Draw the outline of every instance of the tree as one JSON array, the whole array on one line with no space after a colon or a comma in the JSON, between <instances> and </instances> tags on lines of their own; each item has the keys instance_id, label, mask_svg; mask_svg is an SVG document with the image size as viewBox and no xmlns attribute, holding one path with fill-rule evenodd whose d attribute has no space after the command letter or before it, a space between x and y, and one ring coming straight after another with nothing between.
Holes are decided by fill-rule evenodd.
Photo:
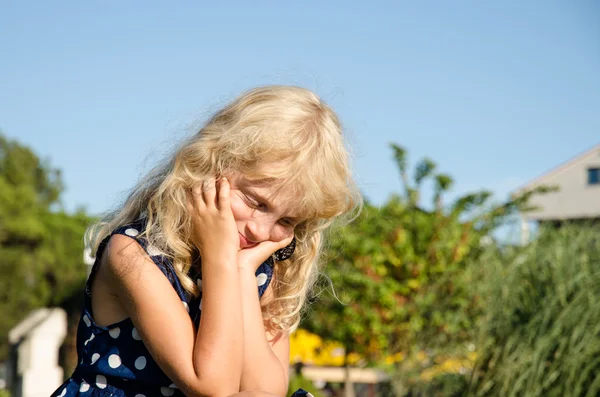
<instances>
[{"instance_id":1,"label":"tree","mask_svg":"<svg viewBox=\"0 0 600 397\"><path fill-rule=\"evenodd\" d=\"M487 238L507 218L523 207L529 196L543 189L495 206L490 203L492 193L484 191L467 194L456 199L447 207L442 200L454 181L450 176L437 172L435 162L426 158L418 162L411 178L409 174L406 150L396 145L391 145L401 177L402 193L393 195L384 205L378 208L367 202L361 215L351 224L332 230L329 237L328 264L325 273L335 287L338 295L322 294L302 326L328 340L340 341L345 347L347 356L354 352L360 354L366 362L381 362L387 357L403 352L405 356L435 348L449 349L473 338L473 328L479 312L477 297L471 288L467 260L479 255ZM433 182L433 198L429 208L422 205L421 193L423 184Z\"/></svg>"},{"instance_id":2,"label":"tree","mask_svg":"<svg viewBox=\"0 0 600 397\"><path fill-rule=\"evenodd\" d=\"M7 332L30 311L45 306L64 306L72 300L73 294L79 294L82 303L82 289L86 276L86 269L83 263L83 234L92 219L82 210L70 215L60 208L60 196L63 190L60 171L51 167L49 163L41 161L29 148L0 135L0 314L0 361L7 356Z\"/></svg>"}]
</instances>

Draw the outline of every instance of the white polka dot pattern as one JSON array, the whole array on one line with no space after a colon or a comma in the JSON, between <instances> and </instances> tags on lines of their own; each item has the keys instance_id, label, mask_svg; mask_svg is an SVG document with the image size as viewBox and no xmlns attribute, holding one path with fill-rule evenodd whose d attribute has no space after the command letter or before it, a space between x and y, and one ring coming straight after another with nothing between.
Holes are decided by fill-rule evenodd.
<instances>
[{"instance_id":1,"label":"white polka dot pattern","mask_svg":"<svg viewBox=\"0 0 600 397\"><path fill-rule=\"evenodd\" d=\"M160 250L154 246L153 245L149 245L147 248L147 253L151 256L158 256L162 254Z\"/></svg>"},{"instance_id":2,"label":"white polka dot pattern","mask_svg":"<svg viewBox=\"0 0 600 397\"><path fill-rule=\"evenodd\" d=\"M109 330L109 335L113 338L115 339L119 337L120 333L120 328L118 327L116 327Z\"/></svg>"},{"instance_id":3,"label":"white polka dot pattern","mask_svg":"<svg viewBox=\"0 0 600 397\"><path fill-rule=\"evenodd\" d=\"M83 318L83 320L87 327L90 327L91 326L91 322L88 316L86 315L84 315Z\"/></svg>"},{"instance_id":4,"label":"white polka dot pattern","mask_svg":"<svg viewBox=\"0 0 600 397\"><path fill-rule=\"evenodd\" d=\"M116 354L111 354L108 359L108 363L110 367L114 369L118 368L121 364L121 358Z\"/></svg>"},{"instance_id":5,"label":"white polka dot pattern","mask_svg":"<svg viewBox=\"0 0 600 397\"><path fill-rule=\"evenodd\" d=\"M107 380L105 376L101 375L97 375L96 378L96 386L101 389L102 389L106 388L107 384Z\"/></svg>"},{"instance_id":6,"label":"white polka dot pattern","mask_svg":"<svg viewBox=\"0 0 600 397\"><path fill-rule=\"evenodd\" d=\"M257 283L257 284L259 287L264 285L266 282L268 278L267 274L264 273L260 273L257 277L256 275Z\"/></svg>"},{"instance_id":7,"label":"white polka dot pattern","mask_svg":"<svg viewBox=\"0 0 600 397\"><path fill-rule=\"evenodd\" d=\"M100 358L100 354L96 353L94 353L91 358L91 363L92 365L95 364L96 361Z\"/></svg>"},{"instance_id":8,"label":"white polka dot pattern","mask_svg":"<svg viewBox=\"0 0 600 397\"><path fill-rule=\"evenodd\" d=\"M133 328L132 331L132 337L133 339L138 341L142 339L141 338L136 328Z\"/></svg>"},{"instance_id":9,"label":"white polka dot pattern","mask_svg":"<svg viewBox=\"0 0 600 397\"><path fill-rule=\"evenodd\" d=\"M90 389L90 385L87 382L83 381L82 382L80 386L79 391L82 393L86 392Z\"/></svg>"},{"instance_id":10,"label":"white polka dot pattern","mask_svg":"<svg viewBox=\"0 0 600 397\"><path fill-rule=\"evenodd\" d=\"M84 342L84 345L87 346L87 345L90 341L94 339L95 336L96 335L92 333L89 339Z\"/></svg>"},{"instance_id":11,"label":"white polka dot pattern","mask_svg":"<svg viewBox=\"0 0 600 397\"><path fill-rule=\"evenodd\" d=\"M66 394L67 388L65 387L60 394L59 397L64 397Z\"/></svg>"},{"instance_id":12,"label":"white polka dot pattern","mask_svg":"<svg viewBox=\"0 0 600 397\"><path fill-rule=\"evenodd\" d=\"M135 368L139 370L143 370L146 366L147 362L146 358L143 356L141 356L137 358L134 363Z\"/></svg>"},{"instance_id":13,"label":"white polka dot pattern","mask_svg":"<svg viewBox=\"0 0 600 397\"><path fill-rule=\"evenodd\" d=\"M139 233L140 232L136 229L132 228L129 228L125 230L125 234L131 237L136 237Z\"/></svg>"},{"instance_id":14,"label":"white polka dot pattern","mask_svg":"<svg viewBox=\"0 0 600 397\"><path fill-rule=\"evenodd\" d=\"M167 387L161 387L161 394L166 397L171 396L174 394L174 389Z\"/></svg>"},{"instance_id":15,"label":"white polka dot pattern","mask_svg":"<svg viewBox=\"0 0 600 397\"><path fill-rule=\"evenodd\" d=\"M189 313L189 306L187 302L183 301L182 302L184 307L187 312Z\"/></svg>"}]
</instances>

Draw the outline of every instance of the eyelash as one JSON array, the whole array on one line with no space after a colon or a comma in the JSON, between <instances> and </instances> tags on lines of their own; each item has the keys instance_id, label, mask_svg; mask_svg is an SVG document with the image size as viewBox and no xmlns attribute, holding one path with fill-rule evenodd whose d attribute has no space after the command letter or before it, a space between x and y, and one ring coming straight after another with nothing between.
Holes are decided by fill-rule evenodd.
<instances>
[{"instance_id":1,"label":"eyelash","mask_svg":"<svg viewBox=\"0 0 600 397\"><path fill-rule=\"evenodd\" d=\"M245 201L246 201L249 206L255 209L261 210L265 210L267 209L266 205L263 204L252 198L247 195L244 194Z\"/></svg>"},{"instance_id":2,"label":"eyelash","mask_svg":"<svg viewBox=\"0 0 600 397\"><path fill-rule=\"evenodd\" d=\"M286 227L295 227L295 226L292 221L285 219L283 219L279 221L280 224Z\"/></svg>"},{"instance_id":3,"label":"eyelash","mask_svg":"<svg viewBox=\"0 0 600 397\"><path fill-rule=\"evenodd\" d=\"M251 207L255 209L266 211L268 207L264 204L258 201L245 194L243 196L247 204ZM282 219L278 221L282 225L286 227L295 227L295 226L292 221L291 221L287 219Z\"/></svg>"}]
</instances>

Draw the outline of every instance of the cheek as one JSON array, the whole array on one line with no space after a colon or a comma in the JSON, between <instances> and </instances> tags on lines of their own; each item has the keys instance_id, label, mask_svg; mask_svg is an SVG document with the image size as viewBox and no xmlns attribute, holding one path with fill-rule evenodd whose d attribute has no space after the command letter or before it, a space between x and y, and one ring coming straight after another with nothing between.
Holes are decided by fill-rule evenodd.
<instances>
[{"instance_id":1,"label":"cheek","mask_svg":"<svg viewBox=\"0 0 600 397\"><path fill-rule=\"evenodd\" d=\"M237 193L234 191L232 191L230 197L231 208L234 218L236 222L243 221L247 220L250 216L251 212L250 209Z\"/></svg>"},{"instance_id":2,"label":"cheek","mask_svg":"<svg viewBox=\"0 0 600 397\"><path fill-rule=\"evenodd\" d=\"M295 235L295 233L294 228L292 228L284 227L286 228L282 228L280 240L282 240L296 236Z\"/></svg>"}]
</instances>

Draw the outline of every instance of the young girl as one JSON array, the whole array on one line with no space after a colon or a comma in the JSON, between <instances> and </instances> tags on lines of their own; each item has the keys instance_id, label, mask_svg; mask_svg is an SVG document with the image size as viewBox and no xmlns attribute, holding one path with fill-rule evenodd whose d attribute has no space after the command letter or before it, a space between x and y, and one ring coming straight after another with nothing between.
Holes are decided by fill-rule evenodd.
<instances>
[{"instance_id":1,"label":"young girl","mask_svg":"<svg viewBox=\"0 0 600 397\"><path fill-rule=\"evenodd\" d=\"M286 396L288 385L289 335L298 325L302 307L318 273L318 262L325 230L337 216L351 212L360 202L360 196L352 182L340 124L333 111L312 92L297 87L273 86L251 90L215 114L206 125L176 152L167 164L157 168L134 189L121 208L90 229L86 237L97 257L86 286L85 307L78 327L77 348L80 362L72 375L52 396L116 396L139 397L162 396ZM301 390L294 395L307 395Z\"/></svg>"}]
</instances>

